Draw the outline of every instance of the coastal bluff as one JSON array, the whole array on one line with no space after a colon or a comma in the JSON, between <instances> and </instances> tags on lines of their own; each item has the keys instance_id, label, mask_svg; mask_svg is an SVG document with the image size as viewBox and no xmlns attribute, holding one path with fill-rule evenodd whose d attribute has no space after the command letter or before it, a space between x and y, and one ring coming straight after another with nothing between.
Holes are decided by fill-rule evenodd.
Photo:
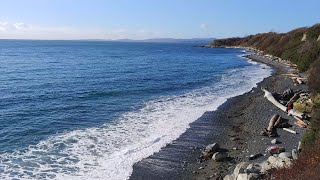
<instances>
[{"instance_id":1,"label":"coastal bluff","mask_svg":"<svg viewBox=\"0 0 320 180\"><path fill-rule=\"evenodd\" d=\"M286 33L274 33L276 32L261 33L240 38L238 37L234 38L220 39L216 40L209 44L209 46L214 47L250 47L271 55L286 59L297 65L300 71L304 71L308 70L310 66L318 57L320 53L320 24L316 24L310 27L304 27L293 30Z\"/></svg>"}]
</instances>

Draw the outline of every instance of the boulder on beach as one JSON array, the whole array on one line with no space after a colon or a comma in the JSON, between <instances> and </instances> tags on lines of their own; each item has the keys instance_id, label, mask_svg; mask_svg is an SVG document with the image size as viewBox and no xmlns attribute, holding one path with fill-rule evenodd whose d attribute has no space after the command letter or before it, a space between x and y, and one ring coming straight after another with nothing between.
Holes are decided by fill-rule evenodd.
<instances>
[{"instance_id":1,"label":"boulder on beach","mask_svg":"<svg viewBox=\"0 0 320 180\"><path fill-rule=\"evenodd\" d=\"M297 151L298 150L294 149L292 151L292 158L296 160L297 158L298 160L298 156Z\"/></svg>"},{"instance_id":2,"label":"boulder on beach","mask_svg":"<svg viewBox=\"0 0 320 180\"><path fill-rule=\"evenodd\" d=\"M277 139L273 139L271 142L271 144L279 144L280 143Z\"/></svg>"},{"instance_id":3,"label":"boulder on beach","mask_svg":"<svg viewBox=\"0 0 320 180\"><path fill-rule=\"evenodd\" d=\"M241 173L245 173L245 169L249 166L249 163L247 162L242 162L238 164L235 168L233 174L236 176Z\"/></svg>"},{"instance_id":4,"label":"boulder on beach","mask_svg":"<svg viewBox=\"0 0 320 180\"><path fill-rule=\"evenodd\" d=\"M228 159L228 154L225 152L217 152L213 154L212 159L219 162L222 161L224 161L227 157Z\"/></svg>"},{"instance_id":5,"label":"boulder on beach","mask_svg":"<svg viewBox=\"0 0 320 180\"><path fill-rule=\"evenodd\" d=\"M222 179L225 180L236 180L237 177L233 175L227 175Z\"/></svg>"},{"instance_id":6,"label":"boulder on beach","mask_svg":"<svg viewBox=\"0 0 320 180\"><path fill-rule=\"evenodd\" d=\"M242 173L238 175L236 180L255 180L259 179L259 174L253 173L248 174L244 173Z\"/></svg>"},{"instance_id":7,"label":"boulder on beach","mask_svg":"<svg viewBox=\"0 0 320 180\"><path fill-rule=\"evenodd\" d=\"M214 144L210 144L206 146L205 151L206 152L210 153L214 153L218 151L220 147L218 143L212 143Z\"/></svg>"},{"instance_id":8,"label":"boulder on beach","mask_svg":"<svg viewBox=\"0 0 320 180\"><path fill-rule=\"evenodd\" d=\"M207 160L211 158L213 154L217 152L220 148L219 144L215 143L207 145L205 149L201 152L200 158L203 159Z\"/></svg>"},{"instance_id":9,"label":"boulder on beach","mask_svg":"<svg viewBox=\"0 0 320 180\"><path fill-rule=\"evenodd\" d=\"M270 156L267 161L268 161L269 165L270 163L270 168L276 168L289 167L291 164L291 160L289 158L283 157L278 157Z\"/></svg>"},{"instance_id":10,"label":"boulder on beach","mask_svg":"<svg viewBox=\"0 0 320 180\"><path fill-rule=\"evenodd\" d=\"M249 156L249 160L254 160L258 158L263 156L263 154L259 153L255 154Z\"/></svg>"},{"instance_id":11,"label":"boulder on beach","mask_svg":"<svg viewBox=\"0 0 320 180\"><path fill-rule=\"evenodd\" d=\"M278 157L281 158L292 158L292 154L288 152L283 152L281 153L280 153Z\"/></svg>"},{"instance_id":12,"label":"boulder on beach","mask_svg":"<svg viewBox=\"0 0 320 180\"><path fill-rule=\"evenodd\" d=\"M248 166L244 171L247 173L260 173L261 169L262 169L261 165L257 164L249 164Z\"/></svg>"}]
</instances>

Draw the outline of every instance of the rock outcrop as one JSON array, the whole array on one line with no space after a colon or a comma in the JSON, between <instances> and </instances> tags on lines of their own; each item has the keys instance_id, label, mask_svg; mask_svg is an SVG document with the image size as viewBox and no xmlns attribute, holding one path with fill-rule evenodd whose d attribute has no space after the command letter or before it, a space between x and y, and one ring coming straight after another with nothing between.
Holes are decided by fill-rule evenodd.
<instances>
[{"instance_id":1,"label":"rock outcrop","mask_svg":"<svg viewBox=\"0 0 320 180\"><path fill-rule=\"evenodd\" d=\"M303 42L307 40L307 35L308 34L304 33L302 38L301 41L303 41Z\"/></svg>"},{"instance_id":2,"label":"rock outcrop","mask_svg":"<svg viewBox=\"0 0 320 180\"><path fill-rule=\"evenodd\" d=\"M267 161L265 161L261 163L251 164L247 162L242 162L237 165L234 170L233 174L225 176L223 180L258 180L270 170L276 168L288 167L292 164L291 153L280 153L280 155L270 156Z\"/></svg>"}]
</instances>

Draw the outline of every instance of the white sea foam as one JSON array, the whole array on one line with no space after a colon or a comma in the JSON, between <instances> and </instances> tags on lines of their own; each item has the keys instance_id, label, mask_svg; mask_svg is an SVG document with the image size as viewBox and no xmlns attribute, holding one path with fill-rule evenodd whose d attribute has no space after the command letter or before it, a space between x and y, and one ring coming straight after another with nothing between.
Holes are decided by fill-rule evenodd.
<instances>
[{"instance_id":1,"label":"white sea foam","mask_svg":"<svg viewBox=\"0 0 320 180\"><path fill-rule=\"evenodd\" d=\"M271 69L267 68L262 65L256 65L243 68L235 69L224 74L221 81L213 86L208 86L180 96L161 97L155 100L145 103L145 106L139 110L124 114L116 121L112 124L107 124L101 127L76 130L52 136L46 140L39 142L36 146L31 146L25 151L4 154L0 155L0 179L12 179L14 178L23 179L105 179L120 180L129 178L132 171L133 164L153 154L169 143L176 139L189 128L189 124L196 120L206 111L214 110L229 98L242 94L248 91L264 78L271 75Z\"/></svg>"}]
</instances>

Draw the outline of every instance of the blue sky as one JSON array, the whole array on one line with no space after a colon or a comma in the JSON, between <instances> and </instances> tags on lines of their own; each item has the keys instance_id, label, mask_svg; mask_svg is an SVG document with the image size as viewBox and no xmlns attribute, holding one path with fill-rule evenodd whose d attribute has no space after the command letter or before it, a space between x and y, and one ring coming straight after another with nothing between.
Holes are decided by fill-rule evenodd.
<instances>
[{"instance_id":1,"label":"blue sky","mask_svg":"<svg viewBox=\"0 0 320 180\"><path fill-rule=\"evenodd\" d=\"M0 0L0 38L46 39L120 39L125 38L138 39L168 37L179 38L213 37L218 38L249 35L254 33L271 31L281 32L285 32L297 27L305 26L309 26L320 22L320 15L319 10L320 4L320 0L201 0Z\"/></svg>"}]
</instances>

